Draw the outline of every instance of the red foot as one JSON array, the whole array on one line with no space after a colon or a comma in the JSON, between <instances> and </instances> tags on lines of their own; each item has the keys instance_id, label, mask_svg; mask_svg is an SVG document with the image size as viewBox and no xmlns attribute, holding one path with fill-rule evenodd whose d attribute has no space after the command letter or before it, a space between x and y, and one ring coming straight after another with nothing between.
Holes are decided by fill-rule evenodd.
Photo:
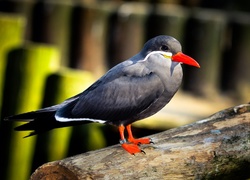
<instances>
[{"instance_id":1,"label":"red foot","mask_svg":"<svg viewBox=\"0 0 250 180\"><path fill-rule=\"evenodd\" d=\"M151 139L149 138L139 138L141 139L128 138L128 141L132 143L137 145L140 144L148 144L152 143Z\"/></svg>"},{"instance_id":2,"label":"red foot","mask_svg":"<svg viewBox=\"0 0 250 180\"><path fill-rule=\"evenodd\" d=\"M131 125L127 125L126 127L128 134L128 143L126 140L124 136L124 132L125 128L122 124L121 126L120 124L119 129L121 139L120 142L123 148L128 152L133 155L136 153L137 153L141 152L146 153L137 146L140 144L148 144L153 143L150 138L146 138L134 139L131 129Z\"/></svg>"},{"instance_id":3,"label":"red foot","mask_svg":"<svg viewBox=\"0 0 250 180\"><path fill-rule=\"evenodd\" d=\"M136 153L140 153L141 152L146 153L144 151L139 148L136 144L133 144L123 143L121 146L128 152L133 155Z\"/></svg>"}]
</instances>

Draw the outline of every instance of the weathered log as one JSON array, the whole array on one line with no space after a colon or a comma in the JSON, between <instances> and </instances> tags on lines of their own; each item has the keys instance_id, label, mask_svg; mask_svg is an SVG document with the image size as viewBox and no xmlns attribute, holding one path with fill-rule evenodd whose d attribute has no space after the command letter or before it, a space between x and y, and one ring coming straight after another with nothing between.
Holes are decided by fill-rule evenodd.
<instances>
[{"instance_id":1,"label":"weathered log","mask_svg":"<svg viewBox=\"0 0 250 180\"><path fill-rule=\"evenodd\" d=\"M143 145L142 148L146 154L142 154L131 155L127 153L118 145L94 151L89 152L71 157L58 161L50 162L39 167L31 176L31 180L42 179L136 179L222 179L245 179L250 177L250 104L244 104L239 106L233 107L219 112L207 118L188 125L162 132L151 136L154 144L148 145Z\"/></svg>"}]
</instances>

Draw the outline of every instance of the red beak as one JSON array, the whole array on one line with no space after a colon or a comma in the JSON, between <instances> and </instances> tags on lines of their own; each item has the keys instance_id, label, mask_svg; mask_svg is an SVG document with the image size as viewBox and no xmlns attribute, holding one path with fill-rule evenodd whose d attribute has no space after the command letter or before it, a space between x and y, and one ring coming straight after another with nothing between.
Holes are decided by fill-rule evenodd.
<instances>
[{"instance_id":1,"label":"red beak","mask_svg":"<svg viewBox=\"0 0 250 180\"><path fill-rule=\"evenodd\" d=\"M172 56L172 60L174 61L183 63L189 65L194 66L200 68L200 66L194 59L189 56L186 55L181 52L178 52L178 53Z\"/></svg>"}]
</instances>

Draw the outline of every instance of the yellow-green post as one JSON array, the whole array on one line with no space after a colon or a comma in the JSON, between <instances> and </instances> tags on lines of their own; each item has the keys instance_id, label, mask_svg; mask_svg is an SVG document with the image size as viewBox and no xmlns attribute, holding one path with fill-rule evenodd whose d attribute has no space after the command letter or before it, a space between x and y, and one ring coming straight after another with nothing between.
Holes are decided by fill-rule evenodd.
<instances>
[{"instance_id":1,"label":"yellow-green post","mask_svg":"<svg viewBox=\"0 0 250 180\"><path fill-rule=\"evenodd\" d=\"M74 70L72 69L64 68L59 71L49 76L47 80L45 93L43 106L45 107L57 104L63 102L64 100L81 92L91 85L94 81L93 75L89 72L85 71ZM62 159L66 157L68 152L70 139L71 138L72 128L70 127L65 128L53 129L53 130L40 135L38 138L36 150L35 155L35 166L39 166L44 163L49 161L58 160Z\"/></svg>"},{"instance_id":2,"label":"yellow-green post","mask_svg":"<svg viewBox=\"0 0 250 180\"><path fill-rule=\"evenodd\" d=\"M23 41L23 38L26 21L25 20L22 16L14 15L15 14L0 13L0 109L1 109L2 101L2 97L3 85L4 77L6 62L6 57L9 51L13 48L20 45ZM1 116L1 111L0 112L0 118Z\"/></svg>"},{"instance_id":3,"label":"yellow-green post","mask_svg":"<svg viewBox=\"0 0 250 180\"><path fill-rule=\"evenodd\" d=\"M59 54L56 48L47 45L39 44L27 44L26 46L12 50L8 56L8 62L6 68L5 84L4 91L3 106L2 111L4 116L35 110L41 107L43 96L45 81L49 74L56 70L58 68L59 60ZM1 142L1 148L3 148L3 154L1 154L3 160L1 164L4 176L3 179L12 180L28 180L31 170L36 137L22 139L28 132L17 132L13 131L13 127L21 124L19 122L12 125L8 122L4 122L1 128L1 134L0 138Z\"/></svg>"}]
</instances>

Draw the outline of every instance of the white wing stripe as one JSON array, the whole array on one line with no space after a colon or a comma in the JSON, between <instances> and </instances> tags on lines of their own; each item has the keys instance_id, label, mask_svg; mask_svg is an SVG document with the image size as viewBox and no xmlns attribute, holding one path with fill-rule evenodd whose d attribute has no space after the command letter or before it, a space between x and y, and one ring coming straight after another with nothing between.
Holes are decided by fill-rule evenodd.
<instances>
[{"instance_id":1,"label":"white wing stripe","mask_svg":"<svg viewBox=\"0 0 250 180\"><path fill-rule=\"evenodd\" d=\"M99 123L103 123L102 124L106 122L105 120L96 119L84 118L70 118L62 117L55 115L55 119L60 122L64 122L77 121L90 121Z\"/></svg>"}]
</instances>

